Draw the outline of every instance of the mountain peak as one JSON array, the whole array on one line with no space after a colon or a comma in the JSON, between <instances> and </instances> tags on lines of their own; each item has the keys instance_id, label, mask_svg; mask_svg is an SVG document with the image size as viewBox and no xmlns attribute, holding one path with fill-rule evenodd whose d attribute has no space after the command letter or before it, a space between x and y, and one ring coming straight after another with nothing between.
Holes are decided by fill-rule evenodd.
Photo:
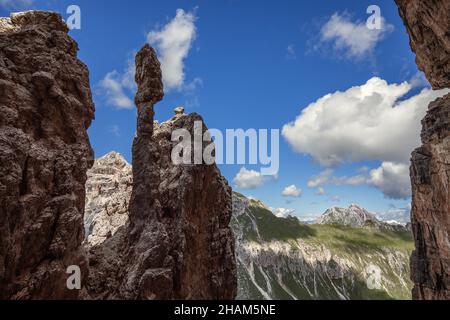
<instances>
[{"instance_id":1,"label":"mountain peak","mask_svg":"<svg viewBox=\"0 0 450 320\"><path fill-rule=\"evenodd\" d=\"M354 227L361 227L369 223L377 223L379 222L374 215L369 212L365 209L356 204L352 204L347 208L334 207L329 209L321 216L317 220L317 224L336 224Z\"/></svg>"}]
</instances>

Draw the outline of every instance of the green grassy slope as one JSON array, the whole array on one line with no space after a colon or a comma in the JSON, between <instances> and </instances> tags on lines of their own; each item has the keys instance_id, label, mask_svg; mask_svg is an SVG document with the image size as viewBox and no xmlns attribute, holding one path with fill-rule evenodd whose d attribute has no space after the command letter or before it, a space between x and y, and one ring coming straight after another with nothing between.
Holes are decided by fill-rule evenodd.
<instances>
[{"instance_id":1,"label":"green grassy slope","mask_svg":"<svg viewBox=\"0 0 450 320\"><path fill-rule=\"evenodd\" d=\"M279 218L275 216L259 202L245 199L242 195L237 194L238 200L247 201L244 213L234 217L231 223L237 238L237 252L239 277L239 298L258 299L262 298L279 299L410 299L412 283L409 279L409 257L413 248L413 239L409 231L395 231L381 230L372 227L354 228L337 225L308 225L301 223L295 218ZM374 269L377 273L376 284L370 278Z\"/></svg>"}]
</instances>

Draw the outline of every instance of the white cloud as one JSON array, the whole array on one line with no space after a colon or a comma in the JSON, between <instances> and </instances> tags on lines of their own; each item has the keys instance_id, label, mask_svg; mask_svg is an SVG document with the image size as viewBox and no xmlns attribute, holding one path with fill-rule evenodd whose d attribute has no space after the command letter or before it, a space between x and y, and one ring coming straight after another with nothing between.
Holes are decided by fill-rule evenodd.
<instances>
[{"instance_id":1,"label":"white cloud","mask_svg":"<svg viewBox=\"0 0 450 320\"><path fill-rule=\"evenodd\" d=\"M130 97L134 96L137 89L135 81L135 64L134 59L130 58L127 62L127 66L123 73L120 73L114 70L106 74L106 76L100 81L99 86L105 95L107 100L108 104L119 109L135 109L134 101Z\"/></svg>"},{"instance_id":2,"label":"white cloud","mask_svg":"<svg viewBox=\"0 0 450 320\"><path fill-rule=\"evenodd\" d=\"M178 9L174 18L160 30L155 30L148 33L147 40L151 45L156 47L159 53L159 58L161 63L164 85L166 90L177 89L182 89L185 81L184 62L196 37L195 16L193 12L186 12L182 9Z\"/></svg>"},{"instance_id":3,"label":"white cloud","mask_svg":"<svg viewBox=\"0 0 450 320\"><path fill-rule=\"evenodd\" d=\"M411 151L420 144L421 119L425 116L428 104L449 90L433 91L429 89L424 89L418 94L405 100L398 100L410 91L412 86L406 82L399 84L389 84L384 80L374 77L362 85L353 87L344 92L337 92L325 95L305 108L295 121L285 125L282 132L284 136L296 152L310 155L322 165L329 166L351 161L372 160L376 159L391 162L408 163Z\"/></svg>"},{"instance_id":4,"label":"white cloud","mask_svg":"<svg viewBox=\"0 0 450 320\"><path fill-rule=\"evenodd\" d=\"M384 162L377 168L372 170L367 174L360 174L352 176L331 176L331 174L323 175L319 185L331 184L338 186L346 185L355 186L359 186L365 184L370 185L380 190L386 197L394 199L405 199L411 196L411 191L409 173L409 165L407 164L390 162ZM320 190L315 194L322 195L321 190ZM320 180L314 179L311 181L318 181Z\"/></svg>"},{"instance_id":5,"label":"white cloud","mask_svg":"<svg viewBox=\"0 0 450 320\"><path fill-rule=\"evenodd\" d=\"M319 46L325 43L331 43L336 53L341 54L347 58L362 58L372 53L378 42L382 40L384 36L392 31L394 27L386 22L381 16L382 24L381 29L369 29L365 22L360 21L352 22L347 14L334 13L324 26L322 28L320 33L321 37Z\"/></svg>"},{"instance_id":6,"label":"white cloud","mask_svg":"<svg viewBox=\"0 0 450 320\"><path fill-rule=\"evenodd\" d=\"M0 0L0 7L2 7L6 9L21 9L26 8L34 4L34 0Z\"/></svg>"},{"instance_id":7,"label":"white cloud","mask_svg":"<svg viewBox=\"0 0 450 320\"><path fill-rule=\"evenodd\" d=\"M298 188L294 185L290 185L283 190L282 195L285 197L300 197L302 193L302 190Z\"/></svg>"},{"instance_id":8,"label":"white cloud","mask_svg":"<svg viewBox=\"0 0 450 320\"><path fill-rule=\"evenodd\" d=\"M120 74L115 70L108 73L105 78L100 81L100 87L104 90L107 100L108 104L115 107L119 109L131 109L135 107L133 102L126 93L126 88L124 85L124 76Z\"/></svg>"},{"instance_id":9,"label":"white cloud","mask_svg":"<svg viewBox=\"0 0 450 320\"><path fill-rule=\"evenodd\" d=\"M190 94L187 104L192 105L199 105L198 98L192 94L197 88L203 86L203 82L200 77L196 77L190 83L185 83L184 61L188 54L192 44L196 36L196 29L194 23L196 18L193 13L186 13L182 9L178 9L174 18L159 31L152 31L147 34L147 41L152 45L156 47L159 52L159 58L161 65L163 79L166 92L173 89L183 90L188 96ZM134 58L127 61L127 67L122 74L115 70L109 73L100 81L99 85L106 97L108 104L119 109L134 109L134 103L132 98L137 90L135 82L135 63Z\"/></svg>"},{"instance_id":10,"label":"white cloud","mask_svg":"<svg viewBox=\"0 0 450 320\"><path fill-rule=\"evenodd\" d=\"M354 176L347 177L347 176L336 177L336 176L331 179L331 184L338 186L341 185L349 185L356 186L361 185L367 183L367 177L363 175L356 175Z\"/></svg>"},{"instance_id":11,"label":"white cloud","mask_svg":"<svg viewBox=\"0 0 450 320\"><path fill-rule=\"evenodd\" d=\"M387 197L395 199L405 199L411 196L411 188L409 172L409 165L400 163L383 162L379 168L375 169L370 172L370 177L368 183L376 187L382 191Z\"/></svg>"},{"instance_id":12,"label":"white cloud","mask_svg":"<svg viewBox=\"0 0 450 320\"><path fill-rule=\"evenodd\" d=\"M272 179L278 177L274 176L263 176L260 172L252 170L248 170L244 167L242 167L233 180L237 187L243 189L255 189L262 186L263 184Z\"/></svg>"},{"instance_id":13,"label":"white cloud","mask_svg":"<svg viewBox=\"0 0 450 320\"><path fill-rule=\"evenodd\" d=\"M363 85L353 87L344 92L337 92L326 95L304 109L294 122L287 124L283 127L283 135L291 145L296 152L310 155L323 166L331 166L351 162L367 160L378 160L382 162L379 168L374 169L369 172L367 167L359 170L360 174L353 176L334 177L332 169L328 168L308 181L308 188L318 188L326 184L341 185L358 185L367 184L377 188L390 198L403 199L410 196L409 161L412 150L420 145L421 120L425 115L429 103L450 91L446 89L437 91L426 88L416 95L401 100L413 87L411 83L390 84L376 76Z\"/></svg>"},{"instance_id":14,"label":"white cloud","mask_svg":"<svg viewBox=\"0 0 450 320\"><path fill-rule=\"evenodd\" d=\"M333 170L331 169L325 169L317 175L313 177L308 180L307 185L310 188L314 188L319 187L325 185L328 181L330 177L333 173Z\"/></svg>"},{"instance_id":15,"label":"white cloud","mask_svg":"<svg viewBox=\"0 0 450 320\"><path fill-rule=\"evenodd\" d=\"M403 199L411 195L409 176L409 160L411 152L420 144L421 121L424 116L431 101L449 92L447 89L436 91L424 89L419 94L400 100L413 88L413 84L406 82L399 84L389 84L380 78L374 77L362 85L353 87L344 92L337 92L326 95L304 109L294 122L287 124L283 127L283 135L296 152L310 155L323 166L327 167L355 161L372 160L381 160L381 166L369 172L368 168L359 169L360 174L354 176L332 177L333 171L330 167L308 181L308 188L318 188L326 184L355 186L367 184L377 188L390 198Z\"/></svg>"},{"instance_id":16,"label":"white cloud","mask_svg":"<svg viewBox=\"0 0 450 320\"><path fill-rule=\"evenodd\" d=\"M285 218L294 214L295 210L296 209L278 208L270 208L273 214L279 218Z\"/></svg>"}]
</instances>

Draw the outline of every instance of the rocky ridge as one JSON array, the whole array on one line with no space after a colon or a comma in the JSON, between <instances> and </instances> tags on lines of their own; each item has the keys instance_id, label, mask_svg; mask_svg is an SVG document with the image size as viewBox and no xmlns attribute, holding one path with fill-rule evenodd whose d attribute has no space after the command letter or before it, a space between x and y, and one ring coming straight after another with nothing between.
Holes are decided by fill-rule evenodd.
<instances>
[{"instance_id":1,"label":"rocky ridge","mask_svg":"<svg viewBox=\"0 0 450 320\"><path fill-rule=\"evenodd\" d=\"M261 202L252 200L238 193L233 193L233 216L232 225L236 239L236 253L238 269L238 299L285 299L316 300L337 299L341 300L364 299L410 299L412 284L409 278L409 258L412 248L412 239L410 231L403 227L396 229L384 229L372 224L360 224L359 228L341 224L334 220L332 224L302 224L296 217L280 218L275 216ZM346 219L338 221L345 223Z\"/></svg>"},{"instance_id":2,"label":"rocky ridge","mask_svg":"<svg viewBox=\"0 0 450 320\"><path fill-rule=\"evenodd\" d=\"M337 224L349 226L354 227L362 227L368 223L378 223L378 221L374 215L370 213L366 210L355 204L351 204L348 208L342 208L334 207L329 209L315 221L319 224Z\"/></svg>"},{"instance_id":3,"label":"rocky ridge","mask_svg":"<svg viewBox=\"0 0 450 320\"><path fill-rule=\"evenodd\" d=\"M171 152L176 142L171 141L172 132L179 129L192 130L195 123L204 121L198 114L187 115L178 107L175 117L160 125L153 122L154 106L164 95L159 62L153 49L146 45L136 56L138 90L135 100L138 110L137 133L133 146L133 169L118 153L112 153L98 160L93 168L87 172L94 162L93 154L86 131L94 116L94 107L89 86L88 68L77 59L78 45L68 35L68 28L59 14L39 11L31 11L0 18L0 198L0 299L233 299L236 294L234 240L229 224L231 216L231 189L214 164L176 165L171 161ZM68 267L80 267L81 290L68 287ZM201 151L212 143L205 142Z\"/></svg>"},{"instance_id":4,"label":"rocky ridge","mask_svg":"<svg viewBox=\"0 0 450 320\"><path fill-rule=\"evenodd\" d=\"M0 18L0 219L0 299L77 299L81 290L68 290L66 283L67 278L66 269L73 264L80 267L83 279L87 278L87 259L82 245L83 237L83 215L85 203L85 192L86 172L93 164L93 152L86 132L94 116L94 106L91 95L88 69L77 57L78 46L76 42L68 36L68 28L59 14L40 11L32 11L14 14L7 18Z\"/></svg>"},{"instance_id":5,"label":"rocky ridge","mask_svg":"<svg viewBox=\"0 0 450 320\"><path fill-rule=\"evenodd\" d=\"M391 223L379 220L376 215L355 204L351 204L348 208L344 208L334 207L326 210L316 221L317 224L327 224L331 225L333 224L351 227L354 228L359 228L368 227L386 230L394 230L401 231L410 229L409 225L403 225L399 223Z\"/></svg>"}]
</instances>

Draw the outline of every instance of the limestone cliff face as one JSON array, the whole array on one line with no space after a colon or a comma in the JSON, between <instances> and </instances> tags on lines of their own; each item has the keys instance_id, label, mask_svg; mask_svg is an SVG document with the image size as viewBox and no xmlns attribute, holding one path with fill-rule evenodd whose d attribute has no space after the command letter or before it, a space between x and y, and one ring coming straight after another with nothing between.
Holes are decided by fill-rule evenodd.
<instances>
[{"instance_id":1,"label":"limestone cliff face","mask_svg":"<svg viewBox=\"0 0 450 320\"><path fill-rule=\"evenodd\" d=\"M415 284L413 291L413 297L417 299L450 299L450 94L431 103L427 115L423 121L422 140L423 145L412 153L411 175L413 196L412 213L412 226L414 234L416 247L411 260L412 277ZM435 89L450 88L450 1L442 0L438 1L408 0L396 0L411 40L411 46L417 57L417 63L420 69L424 71L428 79Z\"/></svg>"},{"instance_id":2,"label":"limestone cliff face","mask_svg":"<svg viewBox=\"0 0 450 320\"><path fill-rule=\"evenodd\" d=\"M67 26L58 14L34 11L14 14L9 18L0 18L0 299L55 299L78 298L79 290L67 290L66 283L67 277L66 268L71 265L79 265L84 277L87 272L87 261L81 244L84 238L83 221L85 194L86 171L93 165L93 154L86 131L95 115L89 84L88 68L77 59L77 43L68 36Z\"/></svg>"},{"instance_id":3,"label":"limestone cliff face","mask_svg":"<svg viewBox=\"0 0 450 320\"><path fill-rule=\"evenodd\" d=\"M129 207L129 220L104 242L90 247L91 269L89 291L93 298L148 299L234 299L237 290L233 235L229 225L232 212L231 189L216 166L206 164L176 165L171 160L172 149L178 143L171 141L173 130L184 129L192 134L196 122L204 122L198 114L185 115L180 113L160 125L153 121L154 106L163 96L160 66L153 49L147 45L136 55L136 79L138 90L135 100L138 110L137 132L133 145L133 185ZM203 143L201 151L211 143ZM203 126L202 133L207 129Z\"/></svg>"}]
</instances>

